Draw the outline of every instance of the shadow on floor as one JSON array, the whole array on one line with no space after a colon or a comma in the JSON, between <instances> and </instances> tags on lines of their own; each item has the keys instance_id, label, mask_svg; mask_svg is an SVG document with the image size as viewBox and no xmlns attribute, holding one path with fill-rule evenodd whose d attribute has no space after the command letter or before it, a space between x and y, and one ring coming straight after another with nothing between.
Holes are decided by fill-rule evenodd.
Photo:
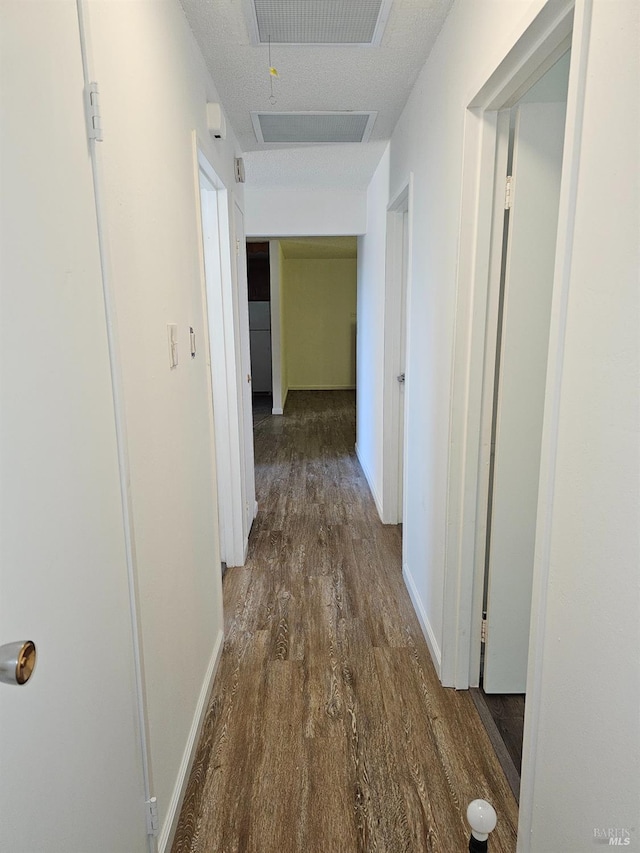
<instances>
[{"instance_id":1,"label":"shadow on floor","mask_svg":"<svg viewBox=\"0 0 640 853\"><path fill-rule=\"evenodd\" d=\"M273 403L272 395L263 393L254 393L252 396L253 420L254 427L271 416Z\"/></svg>"},{"instance_id":2,"label":"shadow on floor","mask_svg":"<svg viewBox=\"0 0 640 853\"><path fill-rule=\"evenodd\" d=\"M507 779L517 801L519 801L525 700L524 695L495 695L487 694L480 688L471 688L470 693Z\"/></svg>"}]
</instances>

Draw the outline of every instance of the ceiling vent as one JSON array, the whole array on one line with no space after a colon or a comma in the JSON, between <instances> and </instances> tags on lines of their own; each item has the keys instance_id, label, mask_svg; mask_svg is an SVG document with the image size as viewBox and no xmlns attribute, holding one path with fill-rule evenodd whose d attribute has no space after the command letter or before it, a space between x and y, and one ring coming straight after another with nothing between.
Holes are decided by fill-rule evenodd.
<instances>
[{"instance_id":1,"label":"ceiling vent","mask_svg":"<svg viewBox=\"0 0 640 853\"><path fill-rule=\"evenodd\" d=\"M339 44L376 45L380 44L393 0L245 0L252 43L257 44L267 44L270 40L272 44L317 44L332 45Z\"/></svg>"},{"instance_id":2,"label":"ceiling vent","mask_svg":"<svg viewBox=\"0 0 640 853\"><path fill-rule=\"evenodd\" d=\"M262 143L297 144L359 143L368 141L377 113L373 112L358 112L344 111L342 112L252 112L251 116L257 140Z\"/></svg>"}]
</instances>

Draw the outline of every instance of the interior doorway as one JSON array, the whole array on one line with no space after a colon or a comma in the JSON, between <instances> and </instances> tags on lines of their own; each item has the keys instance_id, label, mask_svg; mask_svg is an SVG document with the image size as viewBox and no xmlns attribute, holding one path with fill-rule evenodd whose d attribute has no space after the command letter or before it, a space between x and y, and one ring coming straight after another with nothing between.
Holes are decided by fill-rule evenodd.
<instances>
[{"instance_id":1,"label":"interior doorway","mask_svg":"<svg viewBox=\"0 0 640 853\"><path fill-rule=\"evenodd\" d=\"M254 376L254 407L271 387L272 407L268 414L284 415L289 391L321 391L354 390L356 380L356 363L357 238L348 236L300 237L257 239L247 244L248 264L256 270L255 276L249 272L249 310L252 315L252 362L254 371L258 367L264 375L262 380ZM258 341L258 333L262 333L263 341ZM261 343L261 348L254 348L254 343Z\"/></svg>"},{"instance_id":2,"label":"interior doorway","mask_svg":"<svg viewBox=\"0 0 640 853\"><path fill-rule=\"evenodd\" d=\"M496 288L495 322L491 327L496 340L491 357L486 360L483 404L490 426L490 440L484 456L487 467L484 564L479 689L473 696L516 797L519 793L523 735L543 419L562 168L570 58L569 50L511 107L499 112L497 127L495 197L503 193L504 203L494 216L494 245L502 244L494 265Z\"/></svg>"},{"instance_id":3,"label":"interior doorway","mask_svg":"<svg viewBox=\"0 0 640 853\"><path fill-rule=\"evenodd\" d=\"M235 305L230 247L230 226L227 190L208 160L196 147L200 204L203 270L204 274L203 300L205 307L208 359L211 375L212 413L218 489L218 519L222 567L243 565L248 532L245 528L245 507L242 433L242 418L241 377L235 349L239 344L238 319L239 314ZM245 463L253 466L253 456Z\"/></svg>"},{"instance_id":4,"label":"interior doorway","mask_svg":"<svg viewBox=\"0 0 640 853\"><path fill-rule=\"evenodd\" d=\"M271 304L270 267L270 245L268 241L251 242L246 244L250 348L252 387L252 409L254 426L272 414L273 403Z\"/></svg>"},{"instance_id":5,"label":"interior doorway","mask_svg":"<svg viewBox=\"0 0 640 853\"><path fill-rule=\"evenodd\" d=\"M258 511L255 490L255 473L252 410L252 387L247 277L247 264L244 214L236 200L233 211L233 223L236 249L235 256L235 286L233 290L234 315L236 319L237 339L236 357L240 375L238 402L239 410L239 438L241 446L240 456L242 525L243 539L243 565L247 554L249 534Z\"/></svg>"},{"instance_id":6,"label":"interior doorway","mask_svg":"<svg viewBox=\"0 0 640 853\"><path fill-rule=\"evenodd\" d=\"M387 209L387 240L385 288L385 360L383 422L384 441L382 515L383 522L389 524L402 523L403 518L405 470L405 412L409 390L409 378L406 373L407 333L407 319L410 285L411 255L412 185L411 179L392 200Z\"/></svg>"}]
</instances>

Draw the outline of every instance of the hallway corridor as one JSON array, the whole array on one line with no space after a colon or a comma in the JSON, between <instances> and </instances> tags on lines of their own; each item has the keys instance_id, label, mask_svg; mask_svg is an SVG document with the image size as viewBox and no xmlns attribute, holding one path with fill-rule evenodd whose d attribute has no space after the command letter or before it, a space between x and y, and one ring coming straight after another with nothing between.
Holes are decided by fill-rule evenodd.
<instances>
[{"instance_id":1,"label":"hallway corridor","mask_svg":"<svg viewBox=\"0 0 640 853\"><path fill-rule=\"evenodd\" d=\"M225 643L172 853L351 853L357 851L464 853L470 837L464 816L468 802L478 796L491 800L498 813L498 826L491 839L490 853L514 853L518 809L468 693L441 688L401 575L401 541L399 528L382 526L354 450L355 409L353 392L290 392L284 417L269 417L255 428L256 482L259 505L246 567L229 569L224 579Z\"/></svg>"}]
</instances>

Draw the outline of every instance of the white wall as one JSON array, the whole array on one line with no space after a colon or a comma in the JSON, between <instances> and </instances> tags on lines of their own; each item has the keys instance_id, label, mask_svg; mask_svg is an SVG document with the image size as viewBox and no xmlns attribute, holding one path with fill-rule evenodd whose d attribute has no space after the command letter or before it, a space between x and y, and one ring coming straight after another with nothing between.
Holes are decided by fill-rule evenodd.
<instances>
[{"instance_id":1,"label":"white wall","mask_svg":"<svg viewBox=\"0 0 640 853\"><path fill-rule=\"evenodd\" d=\"M203 299L198 243L199 211L191 133L195 127L205 154L229 190L230 220L236 187L233 176L234 136L230 129L226 141L212 141L205 127L205 103L219 100L177 0L143 0L131 4L89 0L88 19L91 32L91 75L99 81L105 139L99 150L104 178L112 279L115 291L131 471L130 494L133 516L153 794L157 795L164 843L172 810L176 807L189 744L222 641L222 606L209 377L205 347ZM173 371L169 368L166 324L178 324L179 364ZM189 327L194 326L198 351L195 360L189 355Z\"/></svg>"},{"instance_id":2,"label":"white wall","mask_svg":"<svg viewBox=\"0 0 640 853\"><path fill-rule=\"evenodd\" d=\"M364 234L367 228L366 215L366 190L307 189L252 188L247 186L245 190L245 230L248 237L280 236L331 236Z\"/></svg>"},{"instance_id":3,"label":"white wall","mask_svg":"<svg viewBox=\"0 0 640 853\"><path fill-rule=\"evenodd\" d=\"M547 601L546 624L534 626L532 657L542 709L537 731L528 719L524 750L532 755L531 770L523 779L523 797L534 796L534 814L521 822L521 850L591 850L595 828L630 830L630 850L640 844L640 666L639 521L640 515L640 184L640 8L635 0L595 0L588 47L587 76L573 239L565 304L555 305L559 317L550 355L550 386L545 425L546 464L542 473L536 569Z\"/></svg>"},{"instance_id":4,"label":"white wall","mask_svg":"<svg viewBox=\"0 0 640 853\"><path fill-rule=\"evenodd\" d=\"M385 371L384 351L385 270L387 205L389 194L389 150L387 149L380 161L367 192L367 233L358 238L357 275L357 377L357 424L356 447L359 460L366 476L380 514L382 514L383 476L383 379Z\"/></svg>"},{"instance_id":5,"label":"white wall","mask_svg":"<svg viewBox=\"0 0 640 853\"><path fill-rule=\"evenodd\" d=\"M540 732L529 733L531 780L524 771L523 802L527 801L529 785L534 785L534 815L521 805L520 850L538 853L560 849L587 850L593 843L593 826L638 826L638 757L640 750L638 715L638 519L639 515L638 354L638 6L636 0L594 0L587 84L565 356L556 380L560 395L556 426L548 439L550 457L557 437L557 464L549 478L546 523L549 577L549 611L534 640L542 655L539 668L541 708ZM457 2L449 17L394 132L391 144L390 197L394 196L414 173L412 292L407 373L412 383L407 421L409 461L404 527L406 568L417 604L426 619L437 664L442 645L451 383L465 106L514 44L540 2Z\"/></svg>"}]
</instances>

